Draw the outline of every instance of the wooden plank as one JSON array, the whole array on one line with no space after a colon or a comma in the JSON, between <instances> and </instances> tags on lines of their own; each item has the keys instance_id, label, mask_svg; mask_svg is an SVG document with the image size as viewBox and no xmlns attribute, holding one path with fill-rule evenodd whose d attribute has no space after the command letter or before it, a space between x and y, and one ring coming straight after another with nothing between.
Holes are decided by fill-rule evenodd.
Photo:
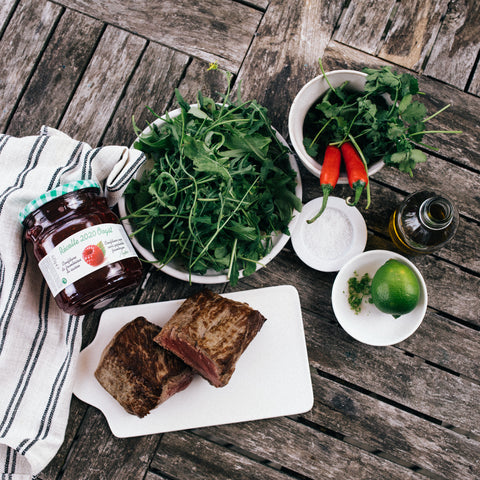
<instances>
[{"instance_id":1,"label":"wooden plank","mask_svg":"<svg viewBox=\"0 0 480 480\"><path fill-rule=\"evenodd\" d=\"M209 64L203 61L194 58L185 73L185 76L179 86L179 91L185 100L189 103L196 103L199 89L204 96L208 96L212 98L216 101L221 101L222 95L226 93L227 87L227 72L223 70L219 69L208 70ZM174 97L171 108L175 108L179 105Z\"/></svg>"},{"instance_id":2,"label":"wooden plank","mask_svg":"<svg viewBox=\"0 0 480 480\"><path fill-rule=\"evenodd\" d=\"M267 107L274 126L285 136L289 108L300 87L318 71L318 59L321 58L340 14L343 3L341 0L306 2L274 0L270 3L239 74L241 93L244 100L256 99L259 103Z\"/></svg>"},{"instance_id":3,"label":"wooden plank","mask_svg":"<svg viewBox=\"0 0 480 480\"><path fill-rule=\"evenodd\" d=\"M425 74L455 86L463 90L467 83L480 49L480 40L478 34L478 20L480 16L480 3L475 0L461 0L449 3L449 8L433 47L432 51L425 69Z\"/></svg>"},{"instance_id":4,"label":"wooden plank","mask_svg":"<svg viewBox=\"0 0 480 480\"><path fill-rule=\"evenodd\" d=\"M378 55L388 61L416 71L420 70L434 43L441 24L441 20L448 6L449 0L416 0L407 2L398 2L393 19Z\"/></svg>"},{"instance_id":5,"label":"wooden plank","mask_svg":"<svg viewBox=\"0 0 480 480\"><path fill-rule=\"evenodd\" d=\"M377 53L385 30L392 12L396 4L396 0L390 0L379 2L375 0L362 0L360 1L350 2L346 10L340 20L338 29L333 38L337 41L355 48L367 53L373 54Z\"/></svg>"},{"instance_id":6,"label":"wooden plank","mask_svg":"<svg viewBox=\"0 0 480 480\"><path fill-rule=\"evenodd\" d=\"M0 5L0 36L6 26L6 24L10 16L13 15L13 11L15 6L17 2L17 0L3 0L1 4Z\"/></svg>"},{"instance_id":7,"label":"wooden plank","mask_svg":"<svg viewBox=\"0 0 480 480\"><path fill-rule=\"evenodd\" d=\"M330 479L349 478L358 480L375 478L402 479L416 478L414 474L409 469L378 457L357 447L343 442L318 430L309 427L285 417L275 419L219 426L202 429L196 432L200 435L204 435L233 445L237 448L252 455L277 464L290 471L307 478L318 479Z\"/></svg>"},{"instance_id":8,"label":"wooden plank","mask_svg":"<svg viewBox=\"0 0 480 480\"><path fill-rule=\"evenodd\" d=\"M57 480L60 473L64 467L65 462L68 457L70 449L76 438L78 430L82 422L88 407L86 404L79 400L73 395L70 406L70 411L67 428L66 428L64 441L54 457L41 473L37 480Z\"/></svg>"},{"instance_id":9,"label":"wooden plank","mask_svg":"<svg viewBox=\"0 0 480 480\"><path fill-rule=\"evenodd\" d=\"M153 6L151 2L132 0L117 2L106 0L100 0L93 2L86 0L60 0L61 4L142 36L170 47L210 62L218 61L222 67L232 71L237 71L255 33L262 16L262 12L247 5L233 1L213 0L205 0L201 2L191 2L187 0L165 0Z\"/></svg>"},{"instance_id":10,"label":"wooden plank","mask_svg":"<svg viewBox=\"0 0 480 480\"><path fill-rule=\"evenodd\" d=\"M303 311L306 324L306 335L310 361L312 366L399 404L450 425L463 429L476 435L480 433L480 413L475 405L480 394L480 385L464 378L456 376L425 363L422 359L405 355L395 347L378 348L366 345L354 340L345 333L338 324L332 322L331 316L325 313L322 317Z\"/></svg>"},{"instance_id":11,"label":"wooden plank","mask_svg":"<svg viewBox=\"0 0 480 480\"><path fill-rule=\"evenodd\" d=\"M187 431L183 432L169 433L163 435L155 456L152 461L151 466L153 470L166 478L184 478L190 480L212 479L219 480L242 480L246 479L271 480L291 480L291 476L255 461L222 445L214 443Z\"/></svg>"},{"instance_id":12,"label":"wooden plank","mask_svg":"<svg viewBox=\"0 0 480 480\"><path fill-rule=\"evenodd\" d=\"M421 468L421 472L428 477L441 478L476 478L480 473L480 465L478 461L480 453L480 443L436 424L343 385L317 375L312 375L315 401L313 409L303 416L309 421L334 432L348 442L360 445L367 449L392 460L410 467Z\"/></svg>"},{"instance_id":13,"label":"wooden plank","mask_svg":"<svg viewBox=\"0 0 480 480\"><path fill-rule=\"evenodd\" d=\"M115 480L136 479L144 477L149 466L150 461L158 442L158 437L154 435L129 438L117 438L113 436L102 413L93 407L89 407L79 431L78 440L71 449L68 460L62 472L62 480L92 480L93 478Z\"/></svg>"},{"instance_id":14,"label":"wooden plank","mask_svg":"<svg viewBox=\"0 0 480 480\"><path fill-rule=\"evenodd\" d=\"M47 39L55 24L61 11L61 7L50 2L22 2L18 7L8 25L0 42L0 56L3 60L0 64L0 103L2 107L0 111L0 131L5 131L10 117L31 73Z\"/></svg>"},{"instance_id":15,"label":"wooden plank","mask_svg":"<svg viewBox=\"0 0 480 480\"><path fill-rule=\"evenodd\" d=\"M476 381L480 381L480 365L471 359L478 357L478 346L480 342L480 331L459 324L430 310L415 334L402 342L400 348L425 359L439 366Z\"/></svg>"},{"instance_id":16,"label":"wooden plank","mask_svg":"<svg viewBox=\"0 0 480 480\"><path fill-rule=\"evenodd\" d=\"M472 81L468 89L468 92L475 95L480 96L480 66L478 63L474 74L472 78Z\"/></svg>"},{"instance_id":17,"label":"wooden plank","mask_svg":"<svg viewBox=\"0 0 480 480\"><path fill-rule=\"evenodd\" d=\"M114 27L108 26L104 33L73 98L61 122L60 127L65 133L82 140L93 146L97 145L103 134L121 96L126 82L132 72L145 44L145 40ZM113 50L112 45L116 46Z\"/></svg>"},{"instance_id":18,"label":"wooden plank","mask_svg":"<svg viewBox=\"0 0 480 480\"><path fill-rule=\"evenodd\" d=\"M136 124L142 129L147 126L147 121L154 121L153 115L146 109L147 105L160 115L164 113L170 103L174 89L179 84L189 60L188 56L153 42L149 43L117 109L106 134L102 140L102 144L110 144L131 145L135 138L135 134L132 124L132 116L134 116Z\"/></svg>"},{"instance_id":19,"label":"wooden plank","mask_svg":"<svg viewBox=\"0 0 480 480\"><path fill-rule=\"evenodd\" d=\"M21 100L11 121L8 130L9 134L19 136L37 134L42 125L57 126L63 112L90 58L102 31L103 24L95 20L67 9L62 17L48 45Z\"/></svg>"}]
</instances>

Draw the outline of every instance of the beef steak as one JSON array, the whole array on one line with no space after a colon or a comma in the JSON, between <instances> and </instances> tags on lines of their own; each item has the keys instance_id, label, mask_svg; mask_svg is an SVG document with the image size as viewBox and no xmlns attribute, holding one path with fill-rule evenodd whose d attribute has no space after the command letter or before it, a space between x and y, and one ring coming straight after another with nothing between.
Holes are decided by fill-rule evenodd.
<instances>
[{"instance_id":1,"label":"beef steak","mask_svg":"<svg viewBox=\"0 0 480 480\"><path fill-rule=\"evenodd\" d=\"M118 331L103 351L99 364L95 372L95 376L99 382L120 404L127 412L142 418L174 394L186 388L192 380L193 376L192 369L171 353L163 348L152 339L160 332L161 328L142 317L138 317L125 325Z\"/></svg>"},{"instance_id":2,"label":"beef steak","mask_svg":"<svg viewBox=\"0 0 480 480\"><path fill-rule=\"evenodd\" d=\"M261 328L266 319L260 312L251 308L248 304L228 299L209 290L204 290L186 299L179 308L154 339L159 344L179 357L211 383L215 388L225 386L229 381L235 369L237 361Z\"/></svg>"}]
</instances>

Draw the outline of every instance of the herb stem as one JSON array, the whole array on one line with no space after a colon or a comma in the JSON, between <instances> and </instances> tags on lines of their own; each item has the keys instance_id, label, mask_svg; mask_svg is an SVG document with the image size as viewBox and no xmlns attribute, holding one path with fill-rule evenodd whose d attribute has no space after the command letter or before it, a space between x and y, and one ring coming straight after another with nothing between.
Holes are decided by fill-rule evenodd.
<instances>
[{"instance_id":1,"label":"herb stem","mask_svg":"<svg viewBox=\"0 0 480 480\"><path fill-rule=\"evenodd\" d=\"M245 193L242 199L239 203L223 223L221 226L219 226L215 232L210 238L200 253L190 265L190 270L195 265L213 241L234 215L238 210L242 204L242 203L258 181L259 177L257 177L250 187Z\"/></svg>"},{"instance_id":2,"label":"herb stem","mask_svg":"<svg viewBox=\"0 0 480 480\"><path fill-rule=\"evenodd\" d=\"M447 104L439 110L434 113L430 116L424 119L424 121L425 123L429 121L442 112L450 107L450 104Z\"/></svg>"},{"instance_id":3,"label":"herb stem","mask_svg":"<svg viewBox=\"0 0 480 480\"><path fill-rule=\"evenodd\" d=\"M424 131L411 133L410 136L422 135L427 134L438 133L455 134L459 134L463 133L462 131L454 130L431 130L427 131Z\"/></svg>"}]
</instances>

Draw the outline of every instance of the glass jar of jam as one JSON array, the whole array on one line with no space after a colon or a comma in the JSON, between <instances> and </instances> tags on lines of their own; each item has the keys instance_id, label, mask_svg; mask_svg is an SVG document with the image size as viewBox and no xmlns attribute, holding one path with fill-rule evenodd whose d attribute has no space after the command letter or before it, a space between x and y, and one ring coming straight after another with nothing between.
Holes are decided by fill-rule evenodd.
<instances>
[{"instance_id":1,"label":"glass jar of jam","mask_svg":"<svg viewBox=\"0 0 480 480\"><path fill-rule=\"evenodd\" d=\"M33 244L33 251L43 275L59 307L66 312L75 315L82 315L106 305L116 297L139 284L142 274L142 265L124 229L115 213L108 206L106 200L100 193L100 187L96 182L89 180L81 180L63 185L42 195L28 204L20 213L20 219L25 227L25 239Z\"/></svg>"}]
</instances>

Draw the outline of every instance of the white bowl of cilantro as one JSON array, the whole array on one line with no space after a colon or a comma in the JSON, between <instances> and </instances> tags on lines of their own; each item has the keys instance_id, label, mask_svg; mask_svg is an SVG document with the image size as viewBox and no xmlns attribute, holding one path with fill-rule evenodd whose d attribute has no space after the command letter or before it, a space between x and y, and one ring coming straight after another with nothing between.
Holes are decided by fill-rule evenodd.
<instances>
[{"instance_id":1,"label":"white bowl of cilantro","mask_svg":"<svg viewBox=\"0 0 480 480\"><path fill-rule=\"evenodd\" d=\"M323 154L328 143L340 142L344 138L352 120L358 112L353 109L345 113L341 110L349 103L355 102L364 92L367 74L362 72L351 70L336 70L316 77L303 86L293 101L289 114L288 128L291 142L298 156L308 171L319 177L321 173ZM377 150L375 154L376 160L368 163L368 174L372 175L380 170L384 164L382 153ZM348 179L342 163L338 184L348 184ZM376 97L387 107L389 100L382 94ZM370 149L364 152L368 162ZM359 123L364 117L360 114L357 118ZM370 115L371 111L365 110L365 115ZM357 134L358 128L352 133ZM362 144L360 136L358 142ZM345 124L341 125L344 118Z\"/></svg>"},{"instance_id":2,"label":"white bowl of cilantro","mask_svg":"<svg viewBox=\"0 0 480 480\"><path fill-rule=\"evenodd\" d=\"M142 131L135 127L137 135L134 147L146 152L147 160L130 183L119 203L120 215L134 246L145 259L173 277L193 283L212 284L229 282L233 285L241 278L263 267L279 253L288 241L296 219L295 210L301 210L302 187L298 166L284 139L270 125L266 110L255 102L229 102L229 95L221 105L199 94L198 104L189 105L176 93L181 108L164 115Z\"/></svg>"}]
</instances>

